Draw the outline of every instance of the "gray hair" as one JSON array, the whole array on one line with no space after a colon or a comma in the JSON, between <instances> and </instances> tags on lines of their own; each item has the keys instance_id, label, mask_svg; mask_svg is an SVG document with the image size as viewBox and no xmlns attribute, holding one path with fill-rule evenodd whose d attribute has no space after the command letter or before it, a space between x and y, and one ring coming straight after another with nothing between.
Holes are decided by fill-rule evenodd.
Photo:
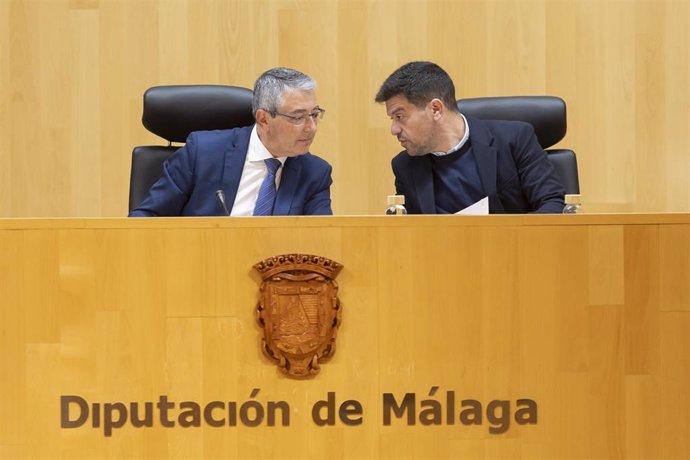
<instances>
[{"instance_id":1,"label":"gray hair","mask_svg":"<svg viewBox=\"0 0 690 460\"><path fill-rule=\"evenodd\" d=\"M267 70L255 82L252 104L252 112L255 117L258 109L262 109L274 115L283 101L282 97L283 93L287 90L310 91L316 89L316 82L310 77L303 73L293 69L282 67L278 67Z\"/></svg>"}]
</instances>

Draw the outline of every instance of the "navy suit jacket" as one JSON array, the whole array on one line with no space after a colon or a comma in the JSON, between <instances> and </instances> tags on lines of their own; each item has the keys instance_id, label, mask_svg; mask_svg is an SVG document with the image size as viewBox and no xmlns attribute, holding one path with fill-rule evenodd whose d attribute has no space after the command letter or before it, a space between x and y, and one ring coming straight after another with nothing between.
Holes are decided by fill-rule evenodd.
<instances>
[{"instance_id":1,"label":"navy suit jacket","mask_svg":"<svg viewBox=\"0 0 690 460\"><path fill-rule=\"evenodd\" d=\"M509 121L488 121L466 116L470 130L471 152L474 156L484 192L489 198L489 213L561 213L563 209L565 191L552 164L538 142L531 125L523 122ZM436 208L431 160L430 155L411 157L405 150L392 159L392 164L397 194L405 196L405 206L410 214L436 214Z\"/></svg>"},{"instance_id":2,"label":"navy suit jacket","mask_svg":"<svg viewBox=\"0 0 690 460\"><path fill-rule=\"evenodd\" d=\"M228 130L202 131L190 133L185 145L165 162L162 176L151 188L148 195L137 208L130 212L129 217L168 216L203 216L226 215L216 195L217 190L221 189L225 192L227 207L231 209L236 196L248 148L250 136L253 126ZM280 182L277 192L273 215L332 215L330 195L331 167L326 161L307 153L300 156L287 158L284 164Z\"/></svg>"}]
</instances>

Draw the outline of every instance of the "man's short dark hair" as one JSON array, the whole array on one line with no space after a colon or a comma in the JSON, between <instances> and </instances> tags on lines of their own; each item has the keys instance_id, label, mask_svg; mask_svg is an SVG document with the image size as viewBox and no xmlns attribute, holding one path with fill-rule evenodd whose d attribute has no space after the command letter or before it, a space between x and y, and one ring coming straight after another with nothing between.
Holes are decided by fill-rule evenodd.
<instances>
[{"instance_id":1,"label":"man's short dark hair","mask_svg":"<svg viewBox=\"0 0 690 460\"><path fill-rule=\"evenodd\" d=\"M376 103L383 103L395 96L402 95L418 108L424 108L429 101L435 98L440 99L449 110L459 112L456 101L454 84L449 75L439 66L430 62L416 61L405 64L392 73L384 82L375 97Z\"/></svg>"}]
</instances>

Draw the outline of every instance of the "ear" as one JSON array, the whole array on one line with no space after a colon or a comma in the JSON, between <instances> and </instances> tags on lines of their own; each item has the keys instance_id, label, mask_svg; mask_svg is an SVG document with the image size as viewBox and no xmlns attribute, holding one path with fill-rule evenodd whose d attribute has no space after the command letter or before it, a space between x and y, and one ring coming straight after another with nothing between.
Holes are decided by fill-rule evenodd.
<instances>
[{"instance_id":1,"label":"ear","mask_svg":"<svg viewBox=\"0 0 690 460\"><path fill-rule=\"evenodd\" d=\"M445 106L441 100L437 98L433 98L429 103L429 107L431 111L433 119L437 120L441 118L445 111Z\"/></svg>"},{"instance_id":2,"label":"ear","mask_svg":"<svg viewBox=\"0 0 690 460\"><path fill-rule=\"evenodd\" d=\"M257 125L264 127L267 127L268 123L268 117L269 119L270 115L268 112L263 109L257 109L256 114L255 112L255 117Z\"/></svg>"}]
</instances>

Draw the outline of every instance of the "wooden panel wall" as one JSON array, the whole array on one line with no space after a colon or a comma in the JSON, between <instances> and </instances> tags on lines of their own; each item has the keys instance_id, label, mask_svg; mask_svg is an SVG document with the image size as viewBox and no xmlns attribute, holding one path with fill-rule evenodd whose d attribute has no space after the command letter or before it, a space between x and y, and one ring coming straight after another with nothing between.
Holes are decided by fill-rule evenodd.
<instances>
[{"instance_id":1,"label":"wooden panel wall","mask_svg":"<svg viewBox=\"0 0 690 460\"><path fill-rule=\"evenodd\" d=\"M0 0L0 216L118 216L126 213L131 147L157 141L140 124L142 94L148 87L161 84L223 83L251 87L256 76L269 67L283 65L301 69L319 80L319 101L328 111L313 149L334 164L334 211L341 214L379 213L393 188L389 162L400 147L388 133L388 118L372 99L382 80L395 68L411 59L437 61L454 77L459 97L528 94L562 95L569 107L569 132L562 145L576 149L580 163L581 187L590 211L680 211L690 209L690 157L686 143L690 125L690 2L679 0L564 1L536 0L459 1L419 0Z\"/></svg>"},{"instance_id":2,"label":"wooden panel wall","mask_svg":"<svg viewBox=\"0 0 690 460\"><path fill-rule=\"evenodd\" d=\"M690 353L690 216L473 217L212 219L0 221L0 459L87 458L396 459L690 459L689 419ZM317 376L303 380L286 379L262 353L255 309L260 280L251 265L267 257L292 252L319 254L345 264L337 280L344 313L335 353ZM60 396L77 395L92 403L158 402L160 394L177 403L168 416L177 422L181 402L248 401L253 388L261 389L255 401L286 401L291 407L290 426L237 426L163 427L157 413L149 427L133 427L131 420L105 437L105 408L101 405L100 426L92 426L94 415L80 428L60 428ZM311 405L335 391L339 404L349 398L363 405L362 425L317 426L311 419ZM493 399L510 401L511 415L522 397L538 403L537 424L520 425L512 418L504 433L491 433L487 406ZM394 417L389 427L383 424L382 395L387 392L400 401L407 392L417 395L416 425ZM477 399L483 406L482 424L466 426L457 419L464 399ZM423 400L436 401L443 409L443 423L422 424ZM455 391L457 402L447 423L446 391Z\"/></svg>"}]
</instances>

